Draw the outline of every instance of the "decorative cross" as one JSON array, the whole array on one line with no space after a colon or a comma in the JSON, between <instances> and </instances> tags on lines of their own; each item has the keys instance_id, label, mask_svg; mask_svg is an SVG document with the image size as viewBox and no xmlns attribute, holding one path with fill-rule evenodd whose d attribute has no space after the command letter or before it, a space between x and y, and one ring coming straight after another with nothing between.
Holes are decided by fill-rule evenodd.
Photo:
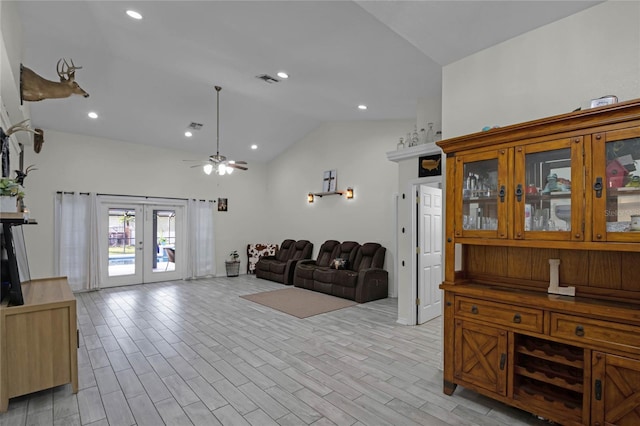
<instances>
[{"instance_id":1,"label":"decorative cross","mask_svg":"<svg viewBox=\"0 0 640 426\"><path fill-rule=\"evenodd\" d=\"M325 190L325 192L329 192L333 190L335 190L335 184L333 181L337 180L335 175L333 174L337 173L333 170L329 170L331 171L326 171L324 174L325 176L323 180L323 187Z\"/></svg>"}]
</instances>

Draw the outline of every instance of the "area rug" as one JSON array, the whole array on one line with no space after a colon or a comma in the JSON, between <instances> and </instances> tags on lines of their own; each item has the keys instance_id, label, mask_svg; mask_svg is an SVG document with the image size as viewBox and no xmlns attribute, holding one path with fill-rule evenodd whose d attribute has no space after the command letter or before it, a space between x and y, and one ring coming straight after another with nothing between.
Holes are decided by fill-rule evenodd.
<instances>
[{"instance_id":1,"label":"area rug","mask_svg":"<svg viewBox=\"0 0 640 426\"><path fill-rule=\"evenodd\" d=\"M347 307L356 305L356 302L309 290L293 287L288 288L241 296L240 297L302 319L316 315L341 309Z\"/></svg>"}]
</instances>

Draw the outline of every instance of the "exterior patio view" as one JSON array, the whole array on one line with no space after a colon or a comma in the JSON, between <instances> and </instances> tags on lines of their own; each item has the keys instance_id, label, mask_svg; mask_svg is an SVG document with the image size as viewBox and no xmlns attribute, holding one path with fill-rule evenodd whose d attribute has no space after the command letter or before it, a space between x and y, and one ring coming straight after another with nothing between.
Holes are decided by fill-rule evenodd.
<instances>
[{"instance_id":1,"label":"exterior patio view","mask_svg":"<svg viewBox=\"0 0 640 426\"><path fill-rule=\"evenodd\" d=\"M135 273L136 263L136 257L142 254L142 248L136 250L136 245L141 243L141 238L136 241L136 214L134 209L110 208L108 215L108 276L131 275ZM169 210L153 210L152 217L152 238L155 248L151 257L153 272L175 271L175 211ZM143 231L140 230L140 237Z\"/></svg>"}]
</instances>

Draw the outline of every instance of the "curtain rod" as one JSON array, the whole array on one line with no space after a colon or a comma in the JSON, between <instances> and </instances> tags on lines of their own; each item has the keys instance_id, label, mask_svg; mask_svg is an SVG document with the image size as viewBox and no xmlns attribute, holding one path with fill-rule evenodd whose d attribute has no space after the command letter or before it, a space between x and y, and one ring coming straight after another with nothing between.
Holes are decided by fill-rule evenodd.
<instances>
[{"instance_id":1,"label":"curtain rod","mask_svg":"<svg viewBox=\"0 0 640 426\"><path fill-rule=\"evenodd\" d=\"M101 193L97 193L96 196L102 196L125 197L131 197L149 199L162 199L173 200L188 201L189 198L165 197L143 196L133 195L111 194ZM56 194L75 194L75 191L57 191ZM215 200L197 199L192 200L206 202L211 202L215 203ZM90 193L84 192L78 192L79 195L90 195Z\"/></svg>"}]
</instances>

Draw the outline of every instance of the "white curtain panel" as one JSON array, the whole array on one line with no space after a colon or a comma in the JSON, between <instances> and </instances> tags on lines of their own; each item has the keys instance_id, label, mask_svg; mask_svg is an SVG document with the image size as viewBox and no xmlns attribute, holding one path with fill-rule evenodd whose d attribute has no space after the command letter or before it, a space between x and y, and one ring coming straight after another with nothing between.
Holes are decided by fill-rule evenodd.
<instances>
[{"instance_id":1,"label":"white curtain panel","mask_svg":"<svg viewBox=\"0 0 640 426\"><path fill-rule=\"evenodd\" d=\"M96 194L58 193L55 199L55 210L54 214L55 228L54 240L55 248L54 252L56 273L57 276L67 276L72 291L90 290L99 288L98 234L98 219L97 198Z\"/></svg>"},{"instance_id":2,"label":"white curtain panel","mask_svg":"<svg viewBox=\"0 0 640 426\"><path fill-rule=\"evenodd\" d=\"M188 219L187 223L188 229L188 246L186 262L187 269L185 278L193 278L216 274L215 259L214 226L214 205L212 201L190 199L188 202Z\"/></svg>"}]
</instances>

